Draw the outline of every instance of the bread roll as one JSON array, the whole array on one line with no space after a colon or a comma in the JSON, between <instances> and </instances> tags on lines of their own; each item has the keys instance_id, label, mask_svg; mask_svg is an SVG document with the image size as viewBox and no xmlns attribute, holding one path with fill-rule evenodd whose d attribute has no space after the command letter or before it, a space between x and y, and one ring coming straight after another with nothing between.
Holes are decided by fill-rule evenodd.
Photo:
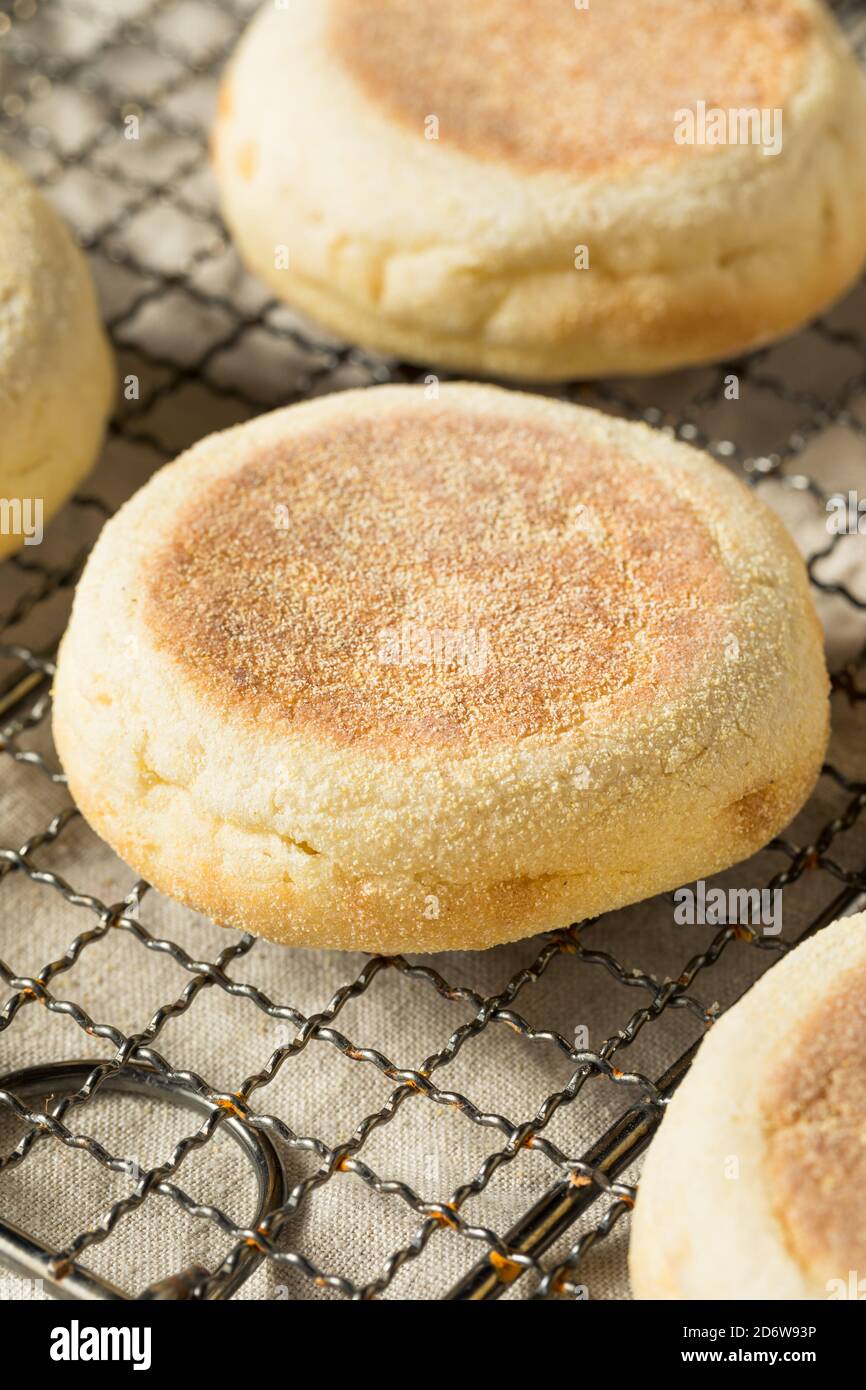
<instances>
[{"instance_id":1,"label":"bread roll","mask_svg":"<svg viewBox=\"0 0 866 1390\"><path fill-rule=\"evenodd\" d=\"M722 467L660 433L559 402L481 386L453 385L436 397L420 387L383 387L334 395L273 413L204 440L159 473L107 524L87 564L59 658L53 730L73 794L94 828L145 878L221 922L289 943L395 951L480 947L525 936L646 897L751 855L793 817L816 780L827 738L828 688L820 632L802 563L778 518Z\"/></svg>"},{"instance_id":2,"label":"bread roll","mask_svg":"<svg viewBox=\"0 0 866 1390\"><path fill-rule=\"evenodd\" d=\"M629 1261L633 1291L641 1299L862 1299L866 1290L866 1213L861 1199L866 1172L866 912L826 928L777 963L713 1028L674 1098L648 1151L633 1219Z\"/></svg>"},{"instance_id":3,"label":"bread roll","mask_svg":"<svg viewBox=\"0 0 866 1390\"><path fill-rule=\"evenodd\" d=\"M542 380L654 372L743 352L797 328L839 296L855 279L866 258L866 88L837 23L819 0L603 0L584 9L567 0L439 0L433 5L411 0L270 0L253 21L227 71L214 133L214 155L224 214L245 260L281 298L344 338L409 360L474 373Z\"/></svg>"},{"instance_id":4,"label":"bread roll","mask_svg":"<svg viewBox=\"0 0 866 1390\"><path fill-rule=\"evenodd\" d=\"M0 559L26 544L39 544L43 527L91 468L100 445L113 391L114 373L110 351L99 318L87 262L53 208L13 165L0 155Z\"/></svg>"}]
</instances>

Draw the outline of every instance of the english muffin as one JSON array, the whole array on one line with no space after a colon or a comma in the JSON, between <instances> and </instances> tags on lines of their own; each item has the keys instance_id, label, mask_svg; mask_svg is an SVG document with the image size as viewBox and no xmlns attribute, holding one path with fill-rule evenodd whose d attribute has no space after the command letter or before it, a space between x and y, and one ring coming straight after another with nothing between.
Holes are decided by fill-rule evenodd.
<instances>
[{"instance_id":1,"label":"english muffin","mask_svg":"<svg viewBox=\"0 0 866 1390\"><path fill-rule=\"evenodd\" d=\"M53 208L16 167L0 155L0 559L27 543L39 543L43 527L91 467L98 451L110 405L114 378L110 352L100 321L87 262Z\"/></svg>"},{"instance_id":2,"label":"english muffin","mask_svg":"<svg viewBox=\"0 0 866 1390\"><path fill-rule=\"evenodd\" d=\"M843 293L866 259L866 95L863 78L832 15L819 0L609 0L583 8L565 0L436 0L294 0L288 5L265 4L246 33L224 79L214 135L214 156L225 216L245 260L284 300L345 339L410 360L476 373L543 379L654 372L743 352L793 330Z\"/></svg>"},{"instance_id":3,"label":"english muffin","mask_svg":"<svg viewBox=\"0 0 866 1390\"><path fill-rule=\"evenodd\" d=\"M725 469L663 435L574 406L488 387L457 385L442 388L384 387L335 395L278 411L204 440L153 478L105 527L82 578L58 662L54 731L73 795L90 823L142 876L215 919L284 942L386 951L481 947L568 923L713 872L753 852L791 819L814 784L827 738L828 690L820 633L803 565L779 520Z\"/></svg>"},{"instance_id":4,"label":"english muffin","mask_svg":"<svg viewBox=\"0 0 866 1390\"><path fill-rule=\"evenodd\" d=\"M866 1179L866 912L823 929L776 965L714 1026L671 1104L648 1152L633 1218L630 1261L633 1292L642 1299L862 1299L866 1291L866 1211L860 1198Z\"/></svg>"}]
</instances>

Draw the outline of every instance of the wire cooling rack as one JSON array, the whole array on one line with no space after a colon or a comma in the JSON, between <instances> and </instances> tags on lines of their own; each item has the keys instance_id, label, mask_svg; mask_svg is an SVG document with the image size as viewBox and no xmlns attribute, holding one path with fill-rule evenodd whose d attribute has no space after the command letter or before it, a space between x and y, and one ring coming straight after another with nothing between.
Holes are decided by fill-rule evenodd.
<instances>
[{"instance_id":1,"label":"wire cooling rack","mask_svg":"<svg viewBox=\"0 0 866 1390\"><path fill-rule=\"evenodd\" d=\"M835 643L834 713L845 734L805 815L735 880L783 890L797 927L780 938L739 925L709 929L699 947L670 931L669 896L644 907L638 936L607 918L484 955L424 959L327 957L331 983L317 1004L300 984L311 957L197 924L140 882L106 897L107 871L94 869L47 737L52 662L70 593L99 523L156 467L198 436L267 408L347 385L421 379L425 373L330 341L274 303L239 267L216 210L206 166L207 133L217 77L254 5L244 0L4 0L0 5L0 142L73 222L93 265L121 366L123 397L103 465L60 517L61 559L29 548L5 565L0 737L12 803L25 828L4 824L0 852L0 972L9 992L0 1009L0 1110L16 1131L0 1148L0 1262L52 1295L81 1298L390 1297L577 1299L626 1295L623 1234L635 1194L635 1162L719 1007L714 988L729 1001L797 938L856 908L866 888L866 783L862 764L866 595L859 535L829 535L824 511L829 494L866 479L866 284L797 339L736 362L650 381L569 387L561 393L652 424L712 452L803 524L811 576ZM199 1041L231 1008L239 1059L249 1044L260 1060L245 1078L222 1059L218 1076L173 1059L172 1027L187 1016ZM138 1137L168 1108L186 1119L152 1163L96 1137L94 1115L136 1097ZM119 970L167 1000L121 1028L68 996ZM41 1202L53 1209L69 1196L72 1157L83 1163L96 1207L44 1221L41 1235L12 1198L42 1155ZM506 1073L528 1074L542 1053L557 1062L526 1117L508 1115ZM19 966L32 933L58 908L74 926L41 969ZM128 1229L143 1212L156 1214L155 1268L136 1285ZM241 1219L225 1208L231 1149L253 1181L255 1215ZM217 1255L176 1257L169 1234L184 1216L216 1238ZM400 1173L376 1142L409 1113L419 1118ZM588 995L604 997L604 1025L594 1048L580 1029ZM860 5L836 6L861 56L866 56L866 25ZM535 1187L501 1199L501 1182L532 1161ZM201 1196L188 1183L194 1158L220 1151ZM348 1200L329 1209L330 1235L313 1218L338 1183ZM266 952L280 997L258 984L253 963ZM435 1002L438 1031L432 1044L417 1020ZM336 1113L292 1109L311 1090ZM336 1056L345 1067L329 1091L319 1075ZM268 1102L307 1060L306 1082ZM388 1044L371 1045L367 1026L374 1012ZM439 1136L433 1117L445 1113L456 1127ZM120 1250L111 1276L99 1256Z\"/></svg>"}]
</instances>

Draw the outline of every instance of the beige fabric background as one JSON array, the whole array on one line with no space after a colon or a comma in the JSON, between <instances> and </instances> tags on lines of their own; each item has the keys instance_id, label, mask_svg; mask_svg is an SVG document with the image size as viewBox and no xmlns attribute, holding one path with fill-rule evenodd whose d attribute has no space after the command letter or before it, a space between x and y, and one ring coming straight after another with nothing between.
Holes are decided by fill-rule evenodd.
<instances>
[{"instance_id":1,"label":"beige fabric background","mask_svg":"<svg viewBox=\"0 0 866 1390\"><path fill-rule=\"evenodd\" d=\"M214 95L213 68L250 4L74 0L17 20L0 44L0 143L33 173L93 247L92 260L107 318L116 321L122 372L139 375L145 410L127 406L87 489L114 506L178 449L202 434L281 401L322 358L290 341L294 320L247 277L220 235L201 147ZM866 489L866 291L862 285L828 320L837 337L812 330L762 356L733 403L720 398L718 372L698 371L584 394L611 409L659 409L663 423L690 421L724 454L731 440L746 460L795 446L782 474L811 476L824 490ZM355 1176L340 1173L312 1195L289 1226L284 1243L323 1270L363 1284L419 1229L420 1219L399 1196L376 1196ZM445 1200L505 1143L499 1131L413 1094L389 1123L373 1129L360 1154L379 1177L407 1182L424 1200ZM111 1201L131 1190L132 1181L47 1138L20 1165L0 1173L0 1214L57 1249L100 1220ZM282 1117L297 1133L340 1144L384 1105L394 1086L374 1066L345 1058L329 1042L312 1041L255 1097L259 1110ZM243 999L209 987L162 1031L157 1047L177 1068L197 1071L217 1090L232 1091L295 1033ZM551 1042L524 1039L503 1023L491 1023L434 1076L438 1084L517 1124L532 1118L546 1097L566 1084L573 1069ZM53 981L53 993L128 1034L140 1029L192 979L169 956L146 950L128 934L114 930ZM376 1047L399 1067L417 1067L475 1012L467 1002L442 999L429 985L388 968L343 1009L335 1025L358 1046ZM131 1291L196 1261L215 1266L229 1244L210 1222L192 1219L164 1197L154 1195L83 1262ZM583 1025L595 1050L652 997L587 960L562 953L539 981L527 980L512 1005L536 1030L554 1029L569 1039ZM15 870L0 877L0 955L16 976L34 976L96 920L90 911ZM675 927L669 900L660 899L608 917L585 932L585 945L614 955L626 970L672 979L712 938L712 929ZM227 968L229 976L309 1015L325 1008L336 989L357 977L365 958L338 953L295 952L261 943ZM191 1126L189 1116L154 1103L107 1096L71 1113L70 1126L145 1167L161 1162ZM68 1017L29 1003L0 1034L0 1073L38 1062L111 1053L110 1043L88 1036ZM133 877L78 818L32 860L108 904L129 893ZM4 758L0 767L0 847L17 849L69 803L66 791L33 765ZM41 547L0 571L0 611L5 615L97 533L99 517L81 505L66 508ZM237 1222L253 1215L250 1172L226 1136L220 1135L182 1165L176 1181L195 1198L215 1202ZM500 1235L559 1175L542 1153L523 1151L463 1212ZM392 1282L389 1297L439 1298L486 1247L442 1228ZM579 1158L636 1092L597 1078L544 1131L570 1157ZM486 953L428 958L447 980L489 998L536 957L538 939ZM212 960L234 937L151 892L139 916L154 937L170 937L198 960ZM620 1055L620 1065L654 1078L700 1033L699 1021L684 1009L668 1011ZM705 1005L725 1005L767 965L768 956L736 941L690 991ZM592 1298L627 1298L626 1220L588 1255L581 1276ZM827 543L823 505L805 491L773 479L761 487L809 552ZM865 708L835 695L833 760L850 778L866 776ZM854 658L866 641L865 616L839 597L821 599L832 667ZM790 940L842 886L813 869L784 893L785 937ZM50 646L61 631L69 595L63 588L3 631L3 642ZM825 776L788 838L805 846L849 803L850 796ZM243 1298L332 1297L302 1275L262 1266L241 1290ZM842 579L866 600L866 549L860 536L847 538L819 571L823 579ZM866 869L866 817L834 839L829 855L849 871ZM759 887L789 862L776 850L721 876L724 884ZM44 54L66 54L77 63L67 78L39 79ZM117 118L131 104L143 112L140 143L120 139ZM46 722L18 740L56 766ZM327 376L317 390L371 380L359 362ZM290 1181L315 1170L315 1154L287 1153ZM0 1113L0 1153L8 1153L21 1131ZM12 44L30 44L39 61L31 68L14 59ZM528 1276L506 1295L527 1298L538 1281ZM608 1203L603 1197L579 1229L596 1225ZM577 1229L545 1258L548 1265L568 1249Z\"/></svg>"}]
</instances>

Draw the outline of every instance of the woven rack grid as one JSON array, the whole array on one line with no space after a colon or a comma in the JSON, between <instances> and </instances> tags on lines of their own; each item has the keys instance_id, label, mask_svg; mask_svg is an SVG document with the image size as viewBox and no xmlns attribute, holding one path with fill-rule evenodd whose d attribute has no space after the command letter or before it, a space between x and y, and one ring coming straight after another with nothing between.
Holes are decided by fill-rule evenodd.
<instances>
[{"instance_id":1,"label":"woven rack grid","mask_svg":"<svg viewBox=\"0 0 866 1390\"><path fill-rule=\"evenodd\" d=\"M51 1250L0 1234L0 1257L78 1297L116 1297L119 1290L86 1272L87 1254L156 1194L223 1233L226 1257L216 1269L168 1270L147 1297L230 1297L256 1261L267 1260L338 1296L369 1299L386 1294L401 1269L443 1238L471 1241L475 1263L458 1286L439 1290L443 1298L493 1298L516 1283L532 1298L584 1298L583 1261L632 1207L636 1188L618 1177L643 1148L693 1054L694 1044L655 1078L625 1069L629 1046L664 1015L683 1009L707 1027L718 1012L692 992L729 950L762 952L768 965L793 943L726 925L664 981L585 943L586 923L523 944L523 963L504 988L490 995L401 958L371 958L318 1012L307 1013L243 980L243 962L257 941L232 934L216 958L201 960L146 926L148 885L137 882L121 902L105 902L52 872L50 855L79 814L71 804L23 844L0 848L0 912L3 881L22 874L43 894L58 894L86 916L88 926L34 976L0 958L0 974L10 991L0 1012L1 1057L0 1104L26 1126L24 1137L0 1158L0 1174L23 1165L39 1146L84 1150L98 1167L133 1176L128 1195L107 1205L105 1217ZM194 385L199 401L197 417L216 425L345 384L423 380L425 372L317 338L262 295L214 293L207 285L207 266L233 253L211 197L204 193L208 107L222 65L255 5L244 0L20 0L0 3L0 143L62 207L66 180L85 180L94 214L76 229L95 265L115 267L133 288L107 323L118 350L142 382L140 399L126 401L111 427L112 437L170 459L178 448L154 427L161 402ZM827 484L798 469L798 458L826 429L844 429L866 463L866 418L853 407L866 390L866 285L859 286L844 323L829 316L810 327L816 353L840 352L847 365L819 396L773 369L769 351L704 372L698 389L670 403L652 384L564 388L560 393L644 421L706 449L753 483L771 480L825 508ZM32 777L64 782L57 765L27 742L49 717L52 659L60 631L38 651L14 639L29 615L75 585L87 549L59 567L24 554L10 561L24 582L12 608L3 615L2 750ZM384 1200L402 1202L417 1219L416 1232L361 1282L319 1266L315 1250L285 1243L284 1227L337 1174L349 1174ZM407 1104L445 1106L495 1136L485 1161L459 1186L427 1201L411 1185L375 1171L364 1158L368 1138ZM176 1070L159 1046L167 1021L193 1008L204 991L223 991L290 1029L291 1039L264 1058L260 1069L229 1090L194 1072ZM341 1144L296 1134L286 1117L267 1112L267 1085L312 1043L335 1049L354 1066L376 1068L392 1085L386 1103L361 1117ZM866 784L828 764L821 779L837 797L837 810L805 844L777 838L770 848L780 865L766 885L794 892L804 879L824 875L832 900L807 925L813 931L857 902L866 887ZM447 1067L474 1039L505 1024L529 1046L552 1046L568 1062L572 1075L527 1120L517 1123L447 1087ZM124 1033L58 993L64 973L96 956L109 935L118 931L177 966L178 992L136 1032ZM471 1011L471 1020L446 1033L436 1051L410 1064L354 1042L340 1030L340 1014L388 971ZM123 1086L161 1086L200 1112L198 1122L160 1165L144 1170L81 1132L89 1101ZM589 974L605 973L618 986L619 1023L596 1049L579 1048L559 1030L531 1025L520 1009L522 991L568 959ZM182 1187L185 1160L227 1127L246 1148L259 1176L260 1212L253 1226L238 1226L219 1205L196 1202ZM91 1064L53 1064L46 1017L46 1067L41 1075L11 1075L16 1017L37 1004L111 1044L112 1055ZM482 1198L495 1175L528 1148L549 1166L549 1191L511 1228L501 1232L464 1214L468 1200ZM769 452L757 452L736 433L742 416L730 411L723 434L715 423L728 375L785 405L794 423ZM612 1128L599 1120L598 1142L588 1151L569 1153L545 1134L555 1115L574 1102L591 1080L616 1091L621 1117ZM209 337L184 361L139 330L149 307L178 295L209 323ZM154 211L184 221L193 248L180 268L149 259L140 220ZM813 584L851 609L866 613L866 600L847 583L825 578L824 564L841 544L863 544L854 537L829 537L808 556ZM265 335L285 368L250 390L250 376L234 366L255 335ZM128 147L123 162L111 158L125 116L158 133L159 169ZM863 713L866 650L834 675L834 698ZM95 119L76 133L51 110L63 94L85 99ZM90 529L114 509L95 493L82 489L69 506ZM314 1171L290 1187L276 1149L315 1155ZM836 5L861 56L866 60L866 24L860 5ZM597 1202L602 1214L549 1259L544 1252ZM860 834L854 867L842 867L833 842Z\"/></svg>"}]
</instances>

